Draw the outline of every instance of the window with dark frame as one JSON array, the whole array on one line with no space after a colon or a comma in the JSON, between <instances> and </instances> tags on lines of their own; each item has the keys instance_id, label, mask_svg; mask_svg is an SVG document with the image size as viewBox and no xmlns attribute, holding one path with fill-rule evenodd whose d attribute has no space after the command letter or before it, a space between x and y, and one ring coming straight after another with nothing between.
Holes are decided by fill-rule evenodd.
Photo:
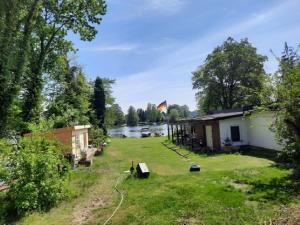
<instances>
[{"instance_id":1,"label":"window with dark frame","mask_svg":"<svg viewBox=\"0 0 300 225\"><path fill-rule=\"evenodd\" d=\"M239 126L231 126L231 139L233 142L237 142L240 141L240 131Z\"/></svg>"}]
</instances>

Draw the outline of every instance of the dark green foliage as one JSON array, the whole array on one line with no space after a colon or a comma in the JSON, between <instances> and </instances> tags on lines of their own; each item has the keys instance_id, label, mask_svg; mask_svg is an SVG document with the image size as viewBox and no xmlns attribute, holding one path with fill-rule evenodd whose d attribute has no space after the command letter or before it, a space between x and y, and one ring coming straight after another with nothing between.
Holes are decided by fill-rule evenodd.
<instances>
[{"instance_id":1,"label":"dark green foliage","mask_svg":"<svg viewBox=\"0 0 300 225\"><path fill-rule=\"evenodd\" d=\"M106 105L113 105L115 102L115 100L113 96L112 95L112 85L115 84L115 80L114 80L107 78L100 78L102 79L105 95L105 101Z\"/></svg>"},{"instance_id":2,"label":"dark green foliage","mask_svg":"<svg viewBox=\"0 0 300 225\"><path fill-rule=\"evenodd\" d=\"M89 131L89 136L90 144L91 144L95 147L99 147L101 143L103 143L104 142L106 137L105 136L103 130L97 127L92 127Z\"/></svg>"},{"instance_id":3,"label":"dark green foliage","mask_svg":"<svg viewBox=\"0 0 300 225\"><path fill-rule=\"evenodd\" d=\"M123 113L119 105L115 103L115 99L112 95L112 86L115 82L115 80L113 80L106 78L101 78L97 77L97 78L102 80L102 86L99 90L101 89L102 94L102 101L103 99L103 92L105 96L104 98L105 102L104 117L103 127L105 134L107 128L114 126L117 124L121 124L121 122L125 123L125 118ZM91 86L93 86L93 90L91 94L90 100L91 104L91 108L89 113L90 123L95 125L99 127L100 123L94 103L95 101L95 86L96 80L90 83ZM102 91L104 88L104 92ZM99 94L98 90L97 93Z\"/></svg>"},{"instance_id":4,"label":"dark green foliage","mask_svg":"<svg viewBox=\"0 0 300 225\"><path fill-rule=\"evenodd\" d=\"M146 122L146 113L143 109L139 108L138 110L137 108L137 113L139 118L139 122Z\"/></svg>"},{"instance_id":5,"label":"dark green foliage","mask_svg":"<svg viewBox=\"0 0 300 225\"><path fill-rule=\"evenodd\" d=\"M177 121L179 118L179 113L177 109L174 108L170 110L169 117L169 122L173 123Z\"/></svg>"},{"instance_id":6,"label":"dark green foliage","mask_svg":"<svg viewBox=\"0 0 300 225\"><path fill-rule=\"evenodd\" d=\"M126 121L128 126L136 126L138 124L139 120L139 118L135 109L133 106L130 106L128 110L127 119Z\"/></svg>"},{"instance_id":7,"label":"dark green foliage","mask_svg":"<svg viewBox=\"0 0 300 225\"><path fill-rule=\"evenodd\" d=\"M280 64L280 70L278 74L277 81L277 88L276 92L277 100L275 103L278 109L276 121L275 126L277 133L278 138L280 142L284 147L283 151L281 154L282 158L283 158L295 168L300 169L299 163L300 159L300 58L294 50L293 48L287 46L286 43L284 52Z\"/></svg>"},{"instance_id":8,"label":"dark green foliage","mask_svg":"<svg viewBox=\"0 0 300 225\"><path fill-rule=\"evenodd\" d=\"M25 89L23 96L24 100L23 107L23 120L27 122L34 121L38 121L41 110L41 95L43 87L43 73L51 72L51 67L46 64L50 64L60 55L67 55L68 51L72 50L72 44L68 41L65 40L69 30L79 34L82 40L86 40L89 41L95 38L97 31L93 25L101 23L101 16L105 14L106 8L104 1L100 1L94 0L90 1L78 0L73 1L44 1L41 7L40 15L37 17L31 40L30 69L26 78Z\"/></svg>"},{"instance_id":9,"label":"dark green foliage","mask_svg":"<svg viewBox=\"0 0 300 225\"><path fill-rule=\"evenodd\" d=\"M187 105L183 105L182 107L181 105L181 111L183 119L184 118L188 118L190 113L189 108Z\"/></svg>"},{"instance_id":10,"label":"dark green foliage","mask_svg":"<svg viewBox=\"0 0 300 225\"><path fill-rule=\"evenodd\" d=\"M112 112L113 110L114 118L114 124L112 125L117 126L124 125L126 122L124 114L121 108L118 104L113 104L111 107Z\"/></svg>"},{"instance_id":11,"label":"dark green foliage","mask_svg":"<svg viewBox=\"0 0 300 225\"><path fill-rule=\"evenodd\" d=\"M256 105L260 104L262 99L261 94L266 78L265 72L263 68L263 64L267 57L257 54L256 50L246 38L238 42L229 37L222 45L215 48L212 53L208 55L204 63L197 71L193 72L193 88L198 90L197 96L200 100L201 107L203 111L208 112L212 110L225 109L229 109L235 107L240 107L244 105L251 104Z\"/></svg>"},{"instance_id":12,"label":"dark green foliage","mask_svg":"<svg viewBox=\"0 0 300 225\"><path fill-rule=\"evenodd\" d=\"M49 1L33 0L19 1L12 0L8 1L1 1L0 18L0 100L0 136L6 136L7 130L10 126L12 108L21 89L23 103L21 104L22 112L17 116L21 115L24 122L38 122L42 109L43 98L42 97L42 92L45 82L43 74L51 75L53 79L57 79L57 73L56 69L60 63L60 58L66 56L69 52L73 50L71 42L65 39L69 32L78 33L82 40L90 41L95 38L97 31L94 24L100 24L102 17L106 12L106 5L104 0L92 0L88 1L82 0L66 1L68 0L56 1Z\"/></svg>"},{"instance_id":13,"label":"dark green foliage","mask_svg":"<svg viewBox=\"0 0 300 225\"><path fill-rule=\"evenodd\" d=\"M105 92L102 79L99 77L97 77L94 84L93 106L95 113L97 121L97 125L98 127L103 129L105 124L105 120L106 104Z\"/></svg>"},{"instance_id":14,"label":"dark green foliage","mask_svg":"<svg viewBox=\"0 0 300 225\"><path fill-rule=\"evenodd\" d=\"M174 105L170 105L169 104L168 109L167 111L169 116L170 116L170 111L171 113L172 109L176 109L178 113L178 117L183 118L188 118L190 113L188 106L186 105L181 106L176 104L172 104Z\"/></svg>"},{"instance_id":15,"label":"dark green foliage","mask_svg":"<svg viewBox=\"0 0 300 225\"><path fill-rule=\"evenodd\" d=\"M9 155L12 151L12 146L10 142L9 144L9 141L4 139L0 139L0 180L6 180L8 175L7 166L7 162Z\"/></svg>"},{"instance_id":16,"label":"dark green foliage","mask_svg":"<svg viewBox=\"0 0 300 225\"><path fill-rule=\"evenodd\" d=\"M18 215L22 215L28 212L36 210L40 211L40 210L44 211L49 209L55 205L65 197L65 179L67 172L65 172L58 170L58 166L62 167L66 165L62 155L62 150L63 148L59 143L52 141L40 136L34 136L22 139L16 148L10 152L8 162L10 162L7 171L6 183L10 186L8 194L8 197L13 207L16 211Z\"/></svg>"},{"instance_id":17,"label":"dark green foliage","mask_svg":"<svg viewBox=\"0 0 300 225\"><path fill-rule=\"evenodd\" d=\"M27 1L1 1L0 26L0 103L0 136L6 136L5 132L8 124L12 105L13 105L14 101L20 90L20 82L27 65L28 59L28 53L30 42L30 37L36 22L37 16L39 12L41 1L37 0L29 0Z\"/></svg>"},{"instance_id":18,"label":"dark green foliage","mask_svg":"<svg viewBox=\"0 0 300 225\"><path fill-rule=\"evenodd\" d=\"M81 68L77 66L68 66L66 73L64 75L64 80L56 85L59 86L55 90L55 95L52 100L49 104L48 108L45 114L48 119L53 121L53 127L58 128L76 125L81 124L89 124L89 119L88 114L90 107L90 94L91 90L90 86L87 82Z\"/></svg>"},{"instance_id":19,"label":"dark green foliage","mask_svg":"<svg viewBox=\"0 0 300 225\"><path fill-rule=\"evenodd\" d=\"M154 104L148 103L147 108L144 112L144 115L141 115L144 120L143 116L144 118L145 116L145 122L151 122L149 123L157 122L161 122L163 120L163 116L161 112L158 110L157 109L156 105Z\"/></svg>"}]
</instances>

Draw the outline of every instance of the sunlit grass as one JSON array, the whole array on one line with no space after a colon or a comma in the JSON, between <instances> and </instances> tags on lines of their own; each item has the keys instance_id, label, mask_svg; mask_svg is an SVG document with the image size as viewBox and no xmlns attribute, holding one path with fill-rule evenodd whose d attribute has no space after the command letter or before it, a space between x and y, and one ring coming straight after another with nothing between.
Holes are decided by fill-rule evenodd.
<instances>
[{"instance_id":1,"label":"sunlit grass","mask_svg":"<svg viewBox=\"0 0 300 225\"><path fill-rule=\"evenodd\" d=\"M262 224L272 218L276 217L277 211L282 205L293 201L293 188L284 177L290 172L276 167L271 160L236 154L221 154L210 156L191 153L187 159L178 155L161 144L165 138L128 139L113 139L111 144L105 151L104 155L95 158L92 168L85 168L72 172L70 187L73 191L69 199L56 208L45 214L35 213L22 220L22 224L72 224L76 213L90 206L90 202L97 198L101 198L105 204L91 208L86 224L102 224L110 215L118 203L120 197L112 189L117 178L131 166L131 160L135 165L139 162L146 162L151 172L149 179L142 180L134 178L125 179L119 187L125 195L124 203L113 219L112 224L228 224ZM201 167L201 173L191 173L187 170L192 163L198 163ZM188 154L188 150L180 149L181 152Z\"/></svg>"}]
</instances>

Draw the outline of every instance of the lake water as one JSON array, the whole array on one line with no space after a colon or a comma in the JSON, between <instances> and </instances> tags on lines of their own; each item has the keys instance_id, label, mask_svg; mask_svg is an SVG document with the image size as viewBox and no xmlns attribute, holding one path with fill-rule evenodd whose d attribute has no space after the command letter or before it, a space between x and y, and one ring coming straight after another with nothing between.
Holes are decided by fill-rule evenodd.
<instances>
[{"instance_id":1,"label":"lake water","mask_svg":"<svg viewBox=\"0 0 300 225\"><path fill-rule=\"evenodd\" d=\"M162 136L167 136L167 124L160 124L158 125L140 125L132 127L125 126L123 127L119 127L113 128L108 130L108 134L113 137L124 135L128 136L126 137L131 137L140 138L141 136L141 129L144 128L149 128L152 133L160 133L164 135Z\"/></svg>"}]
</instances>

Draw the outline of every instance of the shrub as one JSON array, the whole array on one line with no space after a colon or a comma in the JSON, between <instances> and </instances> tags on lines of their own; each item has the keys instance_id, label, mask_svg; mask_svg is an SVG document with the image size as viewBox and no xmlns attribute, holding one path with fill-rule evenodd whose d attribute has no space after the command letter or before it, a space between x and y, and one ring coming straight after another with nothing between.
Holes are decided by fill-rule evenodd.
<instances>
[{"instance_id":1,"label":"shrub","mask_svg":"<svg viewBox=\"0 0 300 225\"><path fill-rule=\"evenodd\" d=\"M7 180L10 187L8 194L8 196L12 204L18 215L22 215L28 212L36 210L39 211L44 211L49 209L58 203L66 194L65 188L66 174L59 170L62 165L66 166L65 161L61 152L62 146L58 143L39 136L33 136L31 137L23 138L19 143L18 147L11 152L9 159L10 162L8 172L9 176Z\"/></svg>"},{"instance_id":2,"label":"shrub","mask_svg":"<svg viewBox=\"0 0 300 225\"><path fill-rule=\"evenodd\" d=\"M12 147L10 143L6 140L4 139L0 139L0 181L3 180L5 181L7 178L7 169L6 167L8 156L11 151Z\"/></svg>"},{"instance_id":3,"label":"shrub","mask_svg":"<svg viewBox=\"0 0 300 225\"><path fill-rule=\"evenodd\" d=\"M93 126L91 130L90 128L90 134L89 132L90 140L91 144L95 147L99 147L101 143L102 144L105 141L106 137L104 134L104 131L100 128L94 127Z\"/></svg>"}]
</instances>

